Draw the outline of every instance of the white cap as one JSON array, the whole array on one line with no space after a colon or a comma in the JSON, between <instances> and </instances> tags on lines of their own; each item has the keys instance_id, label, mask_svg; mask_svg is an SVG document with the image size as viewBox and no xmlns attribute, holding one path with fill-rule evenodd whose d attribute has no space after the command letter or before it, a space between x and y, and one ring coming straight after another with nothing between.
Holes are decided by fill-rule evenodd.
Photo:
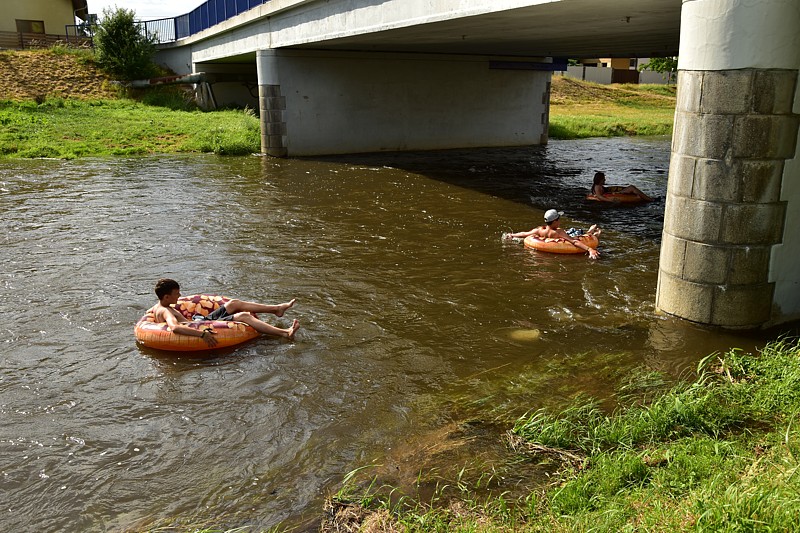
<instances>
[{"instance_id":1,"label":"white cap","mask_svg":"<svg viewBox=\"0 0 800 533\"><path fill-rule=\"evenodd\" d=\"M563 211L558 211L554 209L549 209L544 215L544 219L546 223L550 223L560 218L564 213Z\"/></svg>"}]
</instances>

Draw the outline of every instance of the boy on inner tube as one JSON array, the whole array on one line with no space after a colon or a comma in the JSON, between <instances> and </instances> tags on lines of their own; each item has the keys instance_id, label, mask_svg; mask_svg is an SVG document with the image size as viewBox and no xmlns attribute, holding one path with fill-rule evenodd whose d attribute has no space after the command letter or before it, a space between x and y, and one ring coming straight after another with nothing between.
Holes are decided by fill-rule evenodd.
<instances>
[{"instance_id":1,"label":"boy on inner tube","mask_svg":"<svg viewBox=\"0 0 800 533\"><path fill-rule=\"evenodd\" d=\"M543 240L548 238L555 239L563 239L573 244L578 248L586 251L589 255L591 259L598 259L599 253L597 250L586 245L577 238L572 236L564 230L559 227L560 221L560 217L564 213L555 209L549 209L544 216L545 225L534 228L529 231L507 234L504 235L505 238L524 238L531 236ZM590 235L598 235L602 232L596 225L592 225L585 234Z\"/></svg>"},{"instance_id":2,"label":"boy on inner tube","mask_svg":"<svg viewBox=\"0 0 800 533\"><path fill-rule=\"evenodd\" d=\"M284 337L292 341L300 326L298 319L294 320L291 327L286 329L278 328L260 320L249 313L270 313L280 317L295 304L295 299L281 304L270 305L231 299L203 319L210 320L236 321L246 323L261 333ZM160 301L152 309L154 316L155 322L166 322L172 333L202 337L211 349L218 343L210 327L203 330L193 329L180 324L190 322L181 313L173 308L181 296L179 284L173 279L163 278L156 283L155 292Z\"/></svg>"}]
</instances>

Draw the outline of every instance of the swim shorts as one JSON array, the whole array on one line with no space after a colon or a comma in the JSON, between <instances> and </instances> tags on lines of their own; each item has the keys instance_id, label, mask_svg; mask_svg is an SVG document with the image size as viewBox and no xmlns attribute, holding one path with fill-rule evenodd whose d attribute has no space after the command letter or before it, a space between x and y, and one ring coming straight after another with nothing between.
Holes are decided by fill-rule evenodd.
<instances>
[{"instance_id":1,"label":"swim shorts","mask_svg":"<svg viewBox=\"0 0 800 533\"><path fill-rule=\"evenodd\" d=\"M209 320L226 321L230 321L234 320L234 315L228 313L224 305L221 306L206 316L198 314L193 315L193 321Z\"/></svg>"},{"instance_id":2,"label":"swim shorts","mask_svg":"<svg viewBox=\"0 0 800 533\"><path fill-rule=\"evenodd\" d=\"M571 237L575 238L580 236L584 234L584 231L580 229L576 228L570 228L566 230L566 233Z\"/></svg>"}]
</instances>

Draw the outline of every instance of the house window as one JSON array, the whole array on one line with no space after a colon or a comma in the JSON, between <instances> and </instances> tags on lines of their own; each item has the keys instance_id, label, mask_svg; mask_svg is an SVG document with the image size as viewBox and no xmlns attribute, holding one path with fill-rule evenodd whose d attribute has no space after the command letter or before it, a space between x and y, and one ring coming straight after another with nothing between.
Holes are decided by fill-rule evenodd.
<instances>
[{"instance_id":1,"label":"house window","mask_svg":"<svg viewBox=\"0 0 800 533\"><path fill-rule=\"evenodd\" d=\"M32 33L45 34L45 29L44 22L35 20L26 20L16 19L16 25L18 33Z\"/></svg>"}]
</instances>

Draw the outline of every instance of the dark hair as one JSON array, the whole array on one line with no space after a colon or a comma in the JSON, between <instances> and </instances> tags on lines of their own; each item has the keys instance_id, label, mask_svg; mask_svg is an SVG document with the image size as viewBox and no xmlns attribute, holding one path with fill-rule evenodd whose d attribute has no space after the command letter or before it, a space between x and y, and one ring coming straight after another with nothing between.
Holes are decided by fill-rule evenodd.
<instances>
[{"instance_id":1,"label":"dark hair","mask_svg":"<svg viewBox=\"0 0 800 533\"><path fill-rule=\"evenodd\" d=\"M172 279L167 278L163 278L158 280L155 286L155 292L158 298L161 299L176 289L180 289L179 283Z\"/></svg>"},{"instance_id":2,"label":"dark hair","mask_svg":"<svg viewBox=\"0 0 800 533\"><path fill-rule=\"evenodd\" d=\"M593 185L599 185L602 180L605 179L605 174L602 172L600 172L599 171L595 173L593 181Z\"/></svg>"}]
</instances>

